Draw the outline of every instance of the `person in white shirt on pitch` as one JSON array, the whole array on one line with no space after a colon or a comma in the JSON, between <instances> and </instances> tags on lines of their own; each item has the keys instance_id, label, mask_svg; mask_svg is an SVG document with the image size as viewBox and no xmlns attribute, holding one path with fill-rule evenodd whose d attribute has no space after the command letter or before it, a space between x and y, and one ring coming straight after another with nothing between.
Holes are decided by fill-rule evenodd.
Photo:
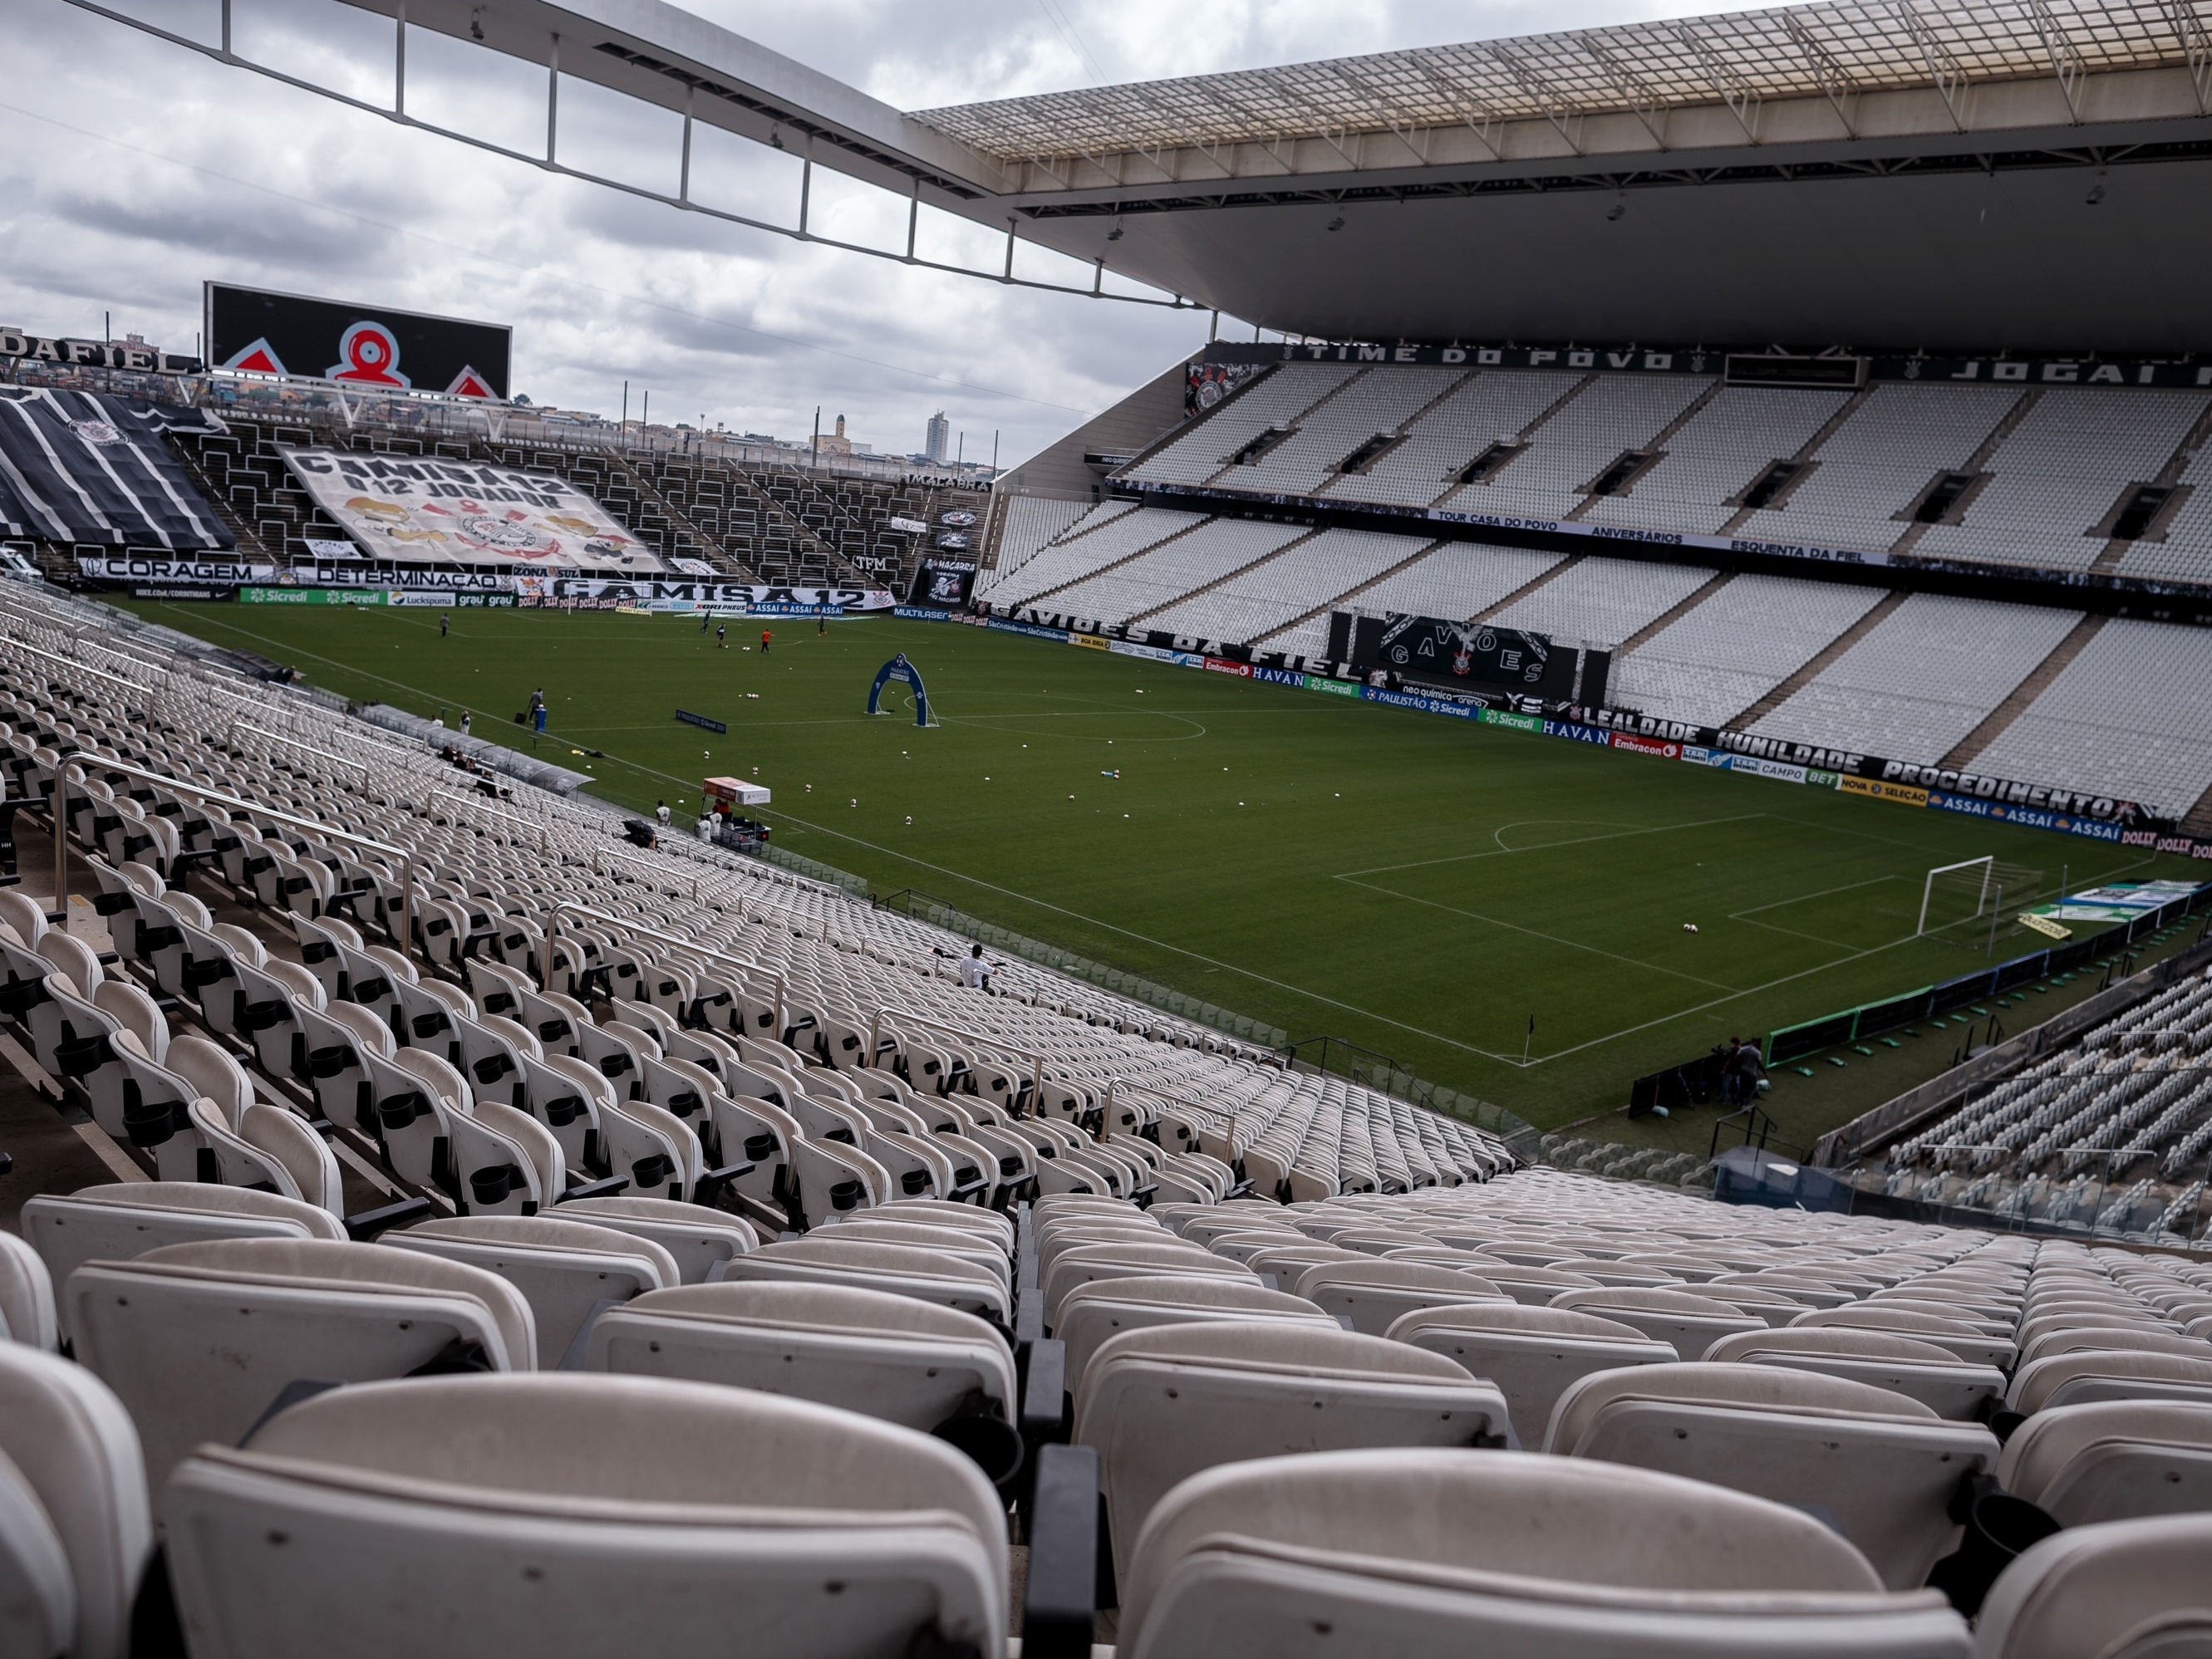
<instances>
[{"instance_id":1,"label":"person in white shirt on pitch","mask_svg":"<svg viewBox=\"0 0 2212 1659\"><path fill-rule=\"evenodd\" d=\"M990 994L990 981L994 975L1004 964L986 963L981 943L972 945L970 957L961 960L959 973L962 984L967 988L979 989Z\"/></svg>"}]
</instances>

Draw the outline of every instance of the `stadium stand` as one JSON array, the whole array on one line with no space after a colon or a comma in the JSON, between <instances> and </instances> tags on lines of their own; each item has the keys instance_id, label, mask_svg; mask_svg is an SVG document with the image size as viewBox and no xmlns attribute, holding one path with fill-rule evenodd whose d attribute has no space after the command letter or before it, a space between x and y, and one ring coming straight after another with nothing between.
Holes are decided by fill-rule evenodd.
<instances>
[{"instance_id":1,"label":"stadium stand","mask_svg":"<svg viewBox=\"0 0 2212 1659\"><path fill-rule=\"evenodd\" d=\"M1339 596L1328 608L1346 605L1373 613L1400 612L1468 620L1531 584L1563 562L1563 556L1463 542L1448 542L1368 586ZM1326 655L1328 619L1325 613L1261 642L1268 647L1316 659Z\"/></svg>"},{"instance_id":2,"label":"stadium stand","mask_svg":"<svg viewBox=\"0 0 2212 1659\"><path fill-rule=\"evenodd\" d=\"M1524 430L1555 403L1582 383L1579 374L1540 371L1479 371L1408 425L1401 441L1381 453L1364 471L1343 473L1327 486L1326 495L1350 500L1427 506L1455 491L1462 472L1497 445L1509 450L1520 444Z\"/></svg>"},{"instance_id":3,"label":"stadium stand","mask_svg":"<svg viewBox=\"0 0 2212 1659\"><path fill-rule=\"evenodd\" d=\"M1723 727L1735 720L1882 600L1882 591L1869 587L1747 574L1735 576L1684 614L1614 660L1611 672L1610 699L1627 708L1653 710L1693 724Z\"/></svg>"},{"instance_id":4,"label":"stadium stand","mask_svg":"<svg viewBox=\"0 0 2212 1659\"><path fill-rule=\"evenodd\" d=\"M1016 609L1060 592L1206 521L1204 514L1150 507L1125 512L1103 506L1085 516L1016 571L1003 574L985 591L992 604Z\"/></svg>"},{"instance_id":5,"label":"stadium stand","mask_svg":"<svg viewBox=\"0 0 2212 1659\"><path fill-rule=\"evenodd\" d=\"M651 447L628 450L577 442L521 444L457 436L428 439L365 423L362 430L288 416L262 418L234 412L225 416L227 434L177 442L179 454L240 532L240 544L283 566L309 556L308 538L343 541L344 532L322 518L284 466L278 451L285 445L318 445L402 455L440 455L556 473L592 495L664 558L700 560L729 580L892 586L903 592L927 539L891 527L892 518L934 525L946 509L987 510L989 498L970 491L854 478L796 467L769 467Z\"/></svg>"},{"instance_id":6,"label":"stadium stand","mask_svg":"<svg viewBox=\"0 0 2212 1659\"><path fill-rule=\"evenodd\" d=\"M1239 453L1287 435L1306 411L1361 371L1340 365L1292 363L1262 376L1221 404L1194 428L1174 434L1123 469L1127 476L1156 482L1201 484L1224 471Z\"/></svg>"},{"instance_id":7,"label":"stadium stand","mask_svg":"<svg viewBox=\"0 0 2212 1659\"><path fill-rule=\"evenodd\" d=\"M1965 471L1999 423L2025 397L2019 390L1990 386L1940 386L1892 383L1874 387L1867 399L1808 459L1809 469L1774 506L1750 513L1735 529L1745 537L1883 551L1896 544L1909 527L1909 510L1940 474Z\"/></svg>"},{"instance_id":8,"label":"stadium stand","mask_svg":"<svg viewBox=\"0 0 2212 1659\"><path fill-rule=\"evenodd\" d=\"M1927 763L1937 762L1978 726L2081 619L2079 612L1912 593L1826 667L1749 727L1757 733Z\"/></svg>"},{"instance_id":9,"label":"stadium stand","mask_svg":"<svg viewBox=\"0 0 2212 1659\"><path fill-rule=\"evenodd\" d=\"M1976 766L2000 775L2018 775L2021 768L2078 780L2078 787L2140 801L2177 820L2186 817L2212 788L2212 714L2194 694L2176 695L2176 688L2203 686L2212 680L2212 638L2201 629L2117 617L2106 623L2021 714L1974 757Z\"/></svg>"},{"instance_id":10,"label":"stadium stand","mask_svg":"<svg viewBox=\"0 0 2212 1659\"><path fill-rule=\"evenodd\" d=\"M1626 455L1644 452L1718 384L1707 376L1645 377L1596 374L1589 377L1537 427L1514 456L1486 478L1458 491L1443 504L1456 511L1562 519L1590 499L1586 491Z\"/></svg>"},{"instance_id":11,"label":"stadium stand","mask_svg":"<svg viewBox=\"0 0 2212 1659\"><path fill-rule=\"evenodd\" d=\"M27 590L0 595L0 711L23 829L58 821L88 872L105 935L58 927L22 884L0 890L0 1018L143 1178L32 1199L0 1253L0 1560L31 1588L7 1607L33 1653L121 1654L161 1516L160 1572L188 1645L274 1658L347 1632L422 1651L526 1640L553 1651L675 1651L741 1617L771 1632L763 1651L1001 1650L1018 1620L1027 1651L1258 1656L1315 1624L1400 1651L1451 1651L1534 1627L1620 1652L1808 1650L1960 1658L2028 1618L2110 1619L2112 1561L2129 1562L2130 1611L2193 1606L2212 1422L2212 1272L2197 1261L1917 1221L1749 1207L1538 1166L1497 1137L1019 962L988 997L947 975L957 937L709 848L634 848L589 805L471 775L294 691L235 690L221 673L106 633L94 613ZM2212 981L2201 974L2117 1018L1893 1154L1903 1182L2005 1149L2077 1203L2085 1158L2141 1165L2201 1197ZM562 1595L480 1593L558 1560ZM2139 1181L2104 1208L2161 1201Z\"/></svg>"},{"instance_id":12,"label":"stadium stand","mask_svg":"<svg viewBox=\"0 0 2212 1659\"><path fill-rule=\"evenodd\" d=\"M2069 569L2088 568L2103 552L2126 486L2156 479L2207 409L2207 399L2198 394L2155 391L2128 392L2109 400L2100 392L2063 388L2045 391L1986 461L1990 481L1973 499L1960 523L1932 526L1914 546L1919 554Z\"/></svg>"},{"instance_id":13,"label":"stadium stand","mask_svg":"<svg viewBox=\"0 0 2212 1659\"><path fill-rule=\"evenodd\" d=\"M1275 554L1311 533L1305 526L1218 518L1159 542L1142 554L1054 592L1051 603L1066 614L1124 624L1157 611Z\"/></svg>"},{"instance_id":14,"label":"stadium stand","mask_svg":"<svg viewBox=\"0 0 2212 1659\"><path fill-rule=\"evenodd\" d=\"M1702 405L1668 439L1662 457L1636 477L1626 491L1600 499L1585 516L1590 523L1661 524L1706 533L1717 532L1735 513L1741 495L1773 462L1787 460L1804 447L1850 400L1846 393L1725 387Z\"/></svg>"},{"instance_id":15,"label":"stadium stand","mask_svg":"<svg viewBox=\"0 0 2212 1659\"><path fill-rule=\"evenodd\" d=\"M2189 492L2172 509L2161 531L2154 529L2151 537L2130 542L2115 568L2120 574L2170 580L2204 580L2212 576L2212 442L2208 442L2204 422L2192 434L2198 445L2174 483Z\"/></svg>"},{"instance_id":16,"label":"stadium stand","mask_svg":"<svg viewBox=\"0 0 2212 1659\"><path fill-rule=\"evenodd\" d=\"M1248 641L1261 639L1319 609L1333 605L1335 596L1360 590L1429 544L1414 538L1353 530L1328 530L1297 544L1272 558L1146 618L1148 627L1161 631L1212 641Z\"/></svg>"},{"instance_id":17,"label":"stadium stand","mask_svg":"<svg viewBox=\"0 0 2212 1659\"><path fill-rule=\"evenodd\" d=\"M1698 567L1586 557L1571 563L1531 591L1498 609L1477 614L1502 626L1549 635L1559 639L1608 647L1620 643L1664 615L1716 576L1717 571Z\"/></svg>"},{"instance_id":18,"label":"stadium stand","mask_svg":"<svg viewBox=\"0 0 2212 1659\"><path fill-rule=\"evenodd\" d=\"M1461 370L1412 368L1358 374L1298 417L1289 434L1247 464L1231 465L1209 482L1217 488L1298 495L1316 495L1346 469L1344 463L1371 445L1389 441L1407 420L1452 387L1462 377ZM1299 365L1300 378L1309 378L1309 367Z\"/></svg>"},{"instance_id":19,"label":"stadium stand","mask_svg":"<svg viewBox=\"0 0 2212 1659\"><path fill-rule=\"evenodd\" d=\"M2212 1152L2212 1077L2203 1059L2212 1048L2212 975L2200 970L2123 1010L2004 1079L1978 1089L1865 1164L1887 1192L1985 1211L2012 1221L2088 1227L2165 1242L2180 1242L2203 1229L2200 1214ZM2165 1328L2197 1338L2212 1335L2212 1303Z\"/></svg>"},{"instance_id":20,"label":"stadium stand","mask_svg":"<svg viewBox=\"0 0 2212 1659\"><path fill-rule=\"evenodd\" d=\"M1029 495L1009 496L999 522L994 567L995 580L1002 581L1018 571L1040 551L1098 508L1093 504ZM1108 505L1108 513L1130 510L1128 504L1117 502Z\"/></svg>"}]
</instances>

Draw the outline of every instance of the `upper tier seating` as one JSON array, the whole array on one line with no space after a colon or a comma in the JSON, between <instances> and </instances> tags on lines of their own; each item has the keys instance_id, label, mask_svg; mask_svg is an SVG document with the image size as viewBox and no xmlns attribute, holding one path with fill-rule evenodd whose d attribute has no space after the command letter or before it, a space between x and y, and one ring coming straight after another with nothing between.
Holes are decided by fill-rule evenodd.
<instances>
[{"instance_id":1,"label":"upper tier seating","mask_svg":"<svg viewBox=\"0 0 2212 1659\"><path fill-rule=\"evenodd\" d=\"M1269 432L1291 430L1307 410L1361 371L1354 365L1291 363L1281 366L1239 392L1186 432L1141 459L1127 471L1130 477L1157 482L1204 484L1231 465L1231 457Z\"/></svg>"},{"instance_id":2,"label":"upper tier seating","mask_svg":"<svg viewBox=\"0 0 2212 1659\"><path fill-rule=\"evenodd\" d=\"M1920 555L2069 569L2085 569L2103 552L2107 538L2093 533L2117 509L2126 485L2154 480L2208 406L2203 394L2162 390L2109 393L2098 389L2046 389L1987 461L1990 481L1966 506L1960 523L1933 526L1912 550Z\"/></svg>"},{"instance_id":3,"label":"upper tier seating","mask_svg":"<svg viewBox=\"0 0 2212 1659\"><path fill-rule=\"evenodd\" d=\"M1848 393L1725 387L1691 416L1666 442L1664 457L1636 478L1627 492L1599 499L1585 517L1593 524L1657 525L1716 534L1737 510L1738 498L1774 461L1790 459L1848 402Z\"/></svg>"},{"instance_id":4,"label":"upper tier seating","mask_svg":"<svg viewBox=\"0 0 2212 1659\"><path fill-rule=\"evenodd\" d=\"M2162 580L2203 581L2212 579L2212 441L2202 441L2175 483L2189 490L2188 497L2173 509L2159 539L2140 539L2131 543L2116 567L2122 574Z\"/></svg>"},{"instance_id":5,"label":"upper tier seating","mask_svg":"<svg viewBox=\"0 0 2212 1659\"><path fill-rule=\"evenodd\" d=\"M1272 446L1249 463L1228 466L1210 482L1213 487L1301 495L1316 495L1341 475L1341 463L1375 439L1394 435L1404 423L1457 382L1464 372L1455 368L1416 368L1368 372L1347 381L1333 395L1298 416L1291 435Z\"/></svg>"},{"instance_id":6,"label":"upper tier seating","mask_svg":"<svg viewBox=\"0 0 2212 1659\"><path fill-rule=\"evenodd\" d=\"M1403 440L1381 454L1366 471L1340 474L1321 492L1328 498L1426 506L1458 489L1461 473L1496 445L1517 446L1525 427L1583 381L1582 374L1569 372L1486 370L1476 373L1413 422ZM1491 510L1462 503L1462 510Z\"/></svg>"},{"instance_id":7,"label":"upper tier seating","mask_svg":"<svg viewBox=\"0 0 2212 1659\"><path fill-rule=\"evenodd\" d=\"M1644 377L1597 374L1529 435L1527 447L1487 479L1461 489L1442 504L1454 511L1560 520L1583 502L1587 488L1625 453L1645 447L1713 384L1710 379L1692 376Z\"/></svg>"},{"instance_id":8,"label":"upper tier seating","mask_svg":"<svg viewBox=\"0 0 2212 1659\"><path fill-rule=\"evenodd\" d=\"M1873 387L1866 401L1814 452L1812 470L1795 482L1779 506L1752 513L1735 533L1747 538L1877 551L1894 545L1909 527L1905 514L1940 473L1961 470L2022 394L2008 387L1889 383Z\"/></svg>"}]
</instances>

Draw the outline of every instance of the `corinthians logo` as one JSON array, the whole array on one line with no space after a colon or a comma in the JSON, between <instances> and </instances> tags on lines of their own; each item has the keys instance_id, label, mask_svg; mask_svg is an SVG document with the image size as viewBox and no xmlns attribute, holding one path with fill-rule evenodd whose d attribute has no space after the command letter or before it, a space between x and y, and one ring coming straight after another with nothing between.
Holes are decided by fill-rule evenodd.
<instances>
[{"instance_id":1,"label":"corinthians logo","mask_svg":"<svg viewBox=\"0 0 2212 1659\"><path fill-rule=\"evenodd\" d=\"M70 420L68 424L78 437L88 444L100 447L113 446L123 441L123 435L112 423L102 419Z\"/></svg>"}]
</instances>

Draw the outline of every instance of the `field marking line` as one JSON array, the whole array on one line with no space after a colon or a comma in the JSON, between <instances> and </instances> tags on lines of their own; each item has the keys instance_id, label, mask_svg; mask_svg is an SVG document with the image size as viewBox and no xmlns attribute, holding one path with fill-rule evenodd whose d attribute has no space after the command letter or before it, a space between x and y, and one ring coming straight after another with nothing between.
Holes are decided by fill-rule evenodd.
<instances>
[{"instance_id":1,"label":"field marking line","mask_svg":"<svg viewBox=\"0 0 2212 1659\"><path fill-rule=\"evenodd\" d=\"M763 811L901 860L1170 952L1187 957L1318 1003L1325 1004L1486 1059L1518 1065L1518 1058L1487 1050L1310 990L1106 921L890 848L770 808Z\"/></svg>"},{"instance_id":2,"label":"field marking line","mask_svg":"<svg viewBox=\"0 0 2212 1659\"><path fill-rule=\"evenodd\" d=\"M1695 975L1653 964L1632 957L1452 905L1400 892L1373 884L1340 876L1334 879L1401 900L1446 911L1572 949L1595 954L1657 975L1682 978L1695 983L1725 991L1734 991L1730 986Z\"/></svg>"},{"instance_id":3,"label":"field marking line","mask_svg":"<svg viewBox=\"0 0 2212 1659\"><path fill-rule=\"evenodd\" d=\"M1508 855L1531 854L1583 844L1759 819L1775 815L1759 812L1683 823L1634 829L1606 835L1580 837L1522 848L1505 848L1340 872L1331 878L1346 880L1362 876ZM1605 822L1567 820L1534 820L1501 826L1500 830L1534 823L1547 823Z\"/></svg>"},{"instance_id":4,"label":"field marking line","mask_svg":"<svg viewBox=\"0 0 2212 1659\"><path fill-rule=\"evenodd\" d=\"M1726 998L1722 998L1629 1027L1549 1054L1535 1056L1528 1064L1535 1066L1721 1006L1741 998L1753 995L1914 942L1917 936L1908 935L1898 940L1859 951L1824 964L1773 980ZM2099 884L2150 862L2155 854L2142 854L2111 867L2110 873L2096 878L2091 884Z\"/></svg>"},{"instance_id":5,"label":"field marking line","mask_svg":"<svg viewBox=\"0 0 2212 1659\"><path fill-rule=\"evenodd\" d=\"M1909 878L1892 874L1884 874L1860 881L1795 896L1729 914L1729 919L1746 920L1761 911L1797 903L1888 881L1905 880Z\"/></svg>"}]
</instances>

